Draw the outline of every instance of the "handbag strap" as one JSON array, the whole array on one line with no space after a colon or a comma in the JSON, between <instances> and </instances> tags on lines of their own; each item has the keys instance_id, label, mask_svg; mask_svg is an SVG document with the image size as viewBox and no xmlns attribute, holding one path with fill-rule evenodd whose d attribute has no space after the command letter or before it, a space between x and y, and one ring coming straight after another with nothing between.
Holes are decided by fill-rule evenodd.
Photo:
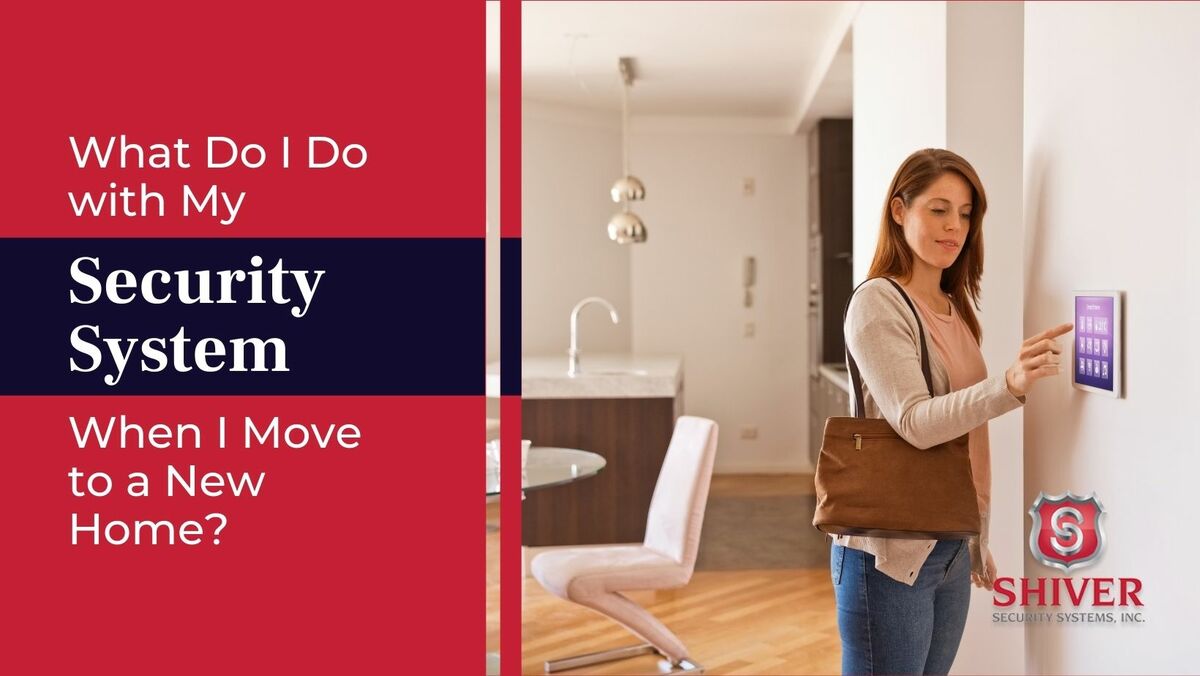
<instances>
[{"instance_id":1,"label":"handbag strap","mask_svg":"<svg viewBox=\"0 0 1200 676\"><path fill-rule=\"evenodd\" d=\"M908 295L898 283L887 277L882 277L894 286L908 305L917 321L921 352L921 369L931 398L934 396L932 382L930 363L923 325L916 309ZM845 352L854 390L854 400L855 404L854 417L865 418L865 406L863 398L861 374L848 346L848 341L845 341ZM843 331L850 302L861 286L874 278L869 278L855 287L846 302L843 314Z\"/></svg>"}]
</instances>

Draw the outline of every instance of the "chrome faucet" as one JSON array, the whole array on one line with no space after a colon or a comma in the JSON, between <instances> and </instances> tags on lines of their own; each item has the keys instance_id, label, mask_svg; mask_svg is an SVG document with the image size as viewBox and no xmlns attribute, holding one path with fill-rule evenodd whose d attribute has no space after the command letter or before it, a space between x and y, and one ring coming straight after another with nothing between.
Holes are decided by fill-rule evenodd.
<instances>
[{"instance_id":1,"label":"chrome faucet","mask_svg":"<svg viewBox=\"0 0 1200 676\"><path fill-rule=\"evenodd\" d=\"M579 359L580 351L578 347L578 316L582 308L591 303L598 303L604 305L609 310L610 316L614 324L619 324L619 316L612 304L600 297L587 297L576 304L570 315L570 347L568 351L569 362L568 369L568 375L574 377L579 374Z\"/></svg>"}]
</instances>

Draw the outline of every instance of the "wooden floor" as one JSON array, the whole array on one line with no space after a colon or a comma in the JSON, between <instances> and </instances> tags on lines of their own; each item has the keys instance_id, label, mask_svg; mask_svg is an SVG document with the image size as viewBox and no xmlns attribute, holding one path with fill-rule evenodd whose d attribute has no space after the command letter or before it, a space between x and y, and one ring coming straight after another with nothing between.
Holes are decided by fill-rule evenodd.
<instances>
[{"instance_id":1,"label":"wooden floor","mask_svg":"<svg viewBox=\"0 0 1200 676\"><path fill-rule=\"evenodd\" d=\"M763 474L725 475L713 475L710 487L710 496L733 497L761 497L783 495L813 495L815 491L814 478L812 474Z\"/></svg>"},{"instance_id":2,"label":"wooden floor","mask_svg":"<svg viewBox=\"0 0 1200 676\"><path fill-rule=\"evenodd\" d=\"M833 596L828 569L784 571L698 571L688 586L674 591L629 593L629 597L651 611L680 637L688 647L692 658L710 674L824 674L840 672L840 650ZM635 644L638 640L612 621L582 607L561 600L542 589L534 579L526 579L523 630L523 674L543 673L544 660ZM614 674L654 674L657 658L649 655L563 673Z\"/></svg>"},{"instance_id":3,"label":"wooden floor","mask_svg":"<svg viewBox=\"0 0 1200 676\"><path fill-rule=\"evenodd\" d=\"M498 652L500 647L500 535L498 528L500 521L500 506L498 501L486 505L486 522L488 526L486 537L486 569L485 573L486 585L486 649L490 652Z\"/></svg>"},{"instance_id":4,"label":"wooden floor","mask_svg":"<svg viewBox=\"0 0 1200 676\"><path fill-rule=\"evenodd\" d=\"M685 588L660 592L633 592L628 596L651 611L682 639L695 659L710 674L823 674L840 672L840 650L833 594L828 568L756 571L698 571ZM522 629L524 674L541 674L545 660L635 644L638 640L614 622L594 612L550 595L531 577L525 580ZM786 477L713 477L713 494L758 495L810 490L811 478L793 475ZM490 532L488 537L487 606L487 642L489 651L499 647L499 532ZM564 673L571 674L656 674L656 656L643 656ZM498 523L498 505L488 506L488 523Z\"/></svg>"}]
</instances>

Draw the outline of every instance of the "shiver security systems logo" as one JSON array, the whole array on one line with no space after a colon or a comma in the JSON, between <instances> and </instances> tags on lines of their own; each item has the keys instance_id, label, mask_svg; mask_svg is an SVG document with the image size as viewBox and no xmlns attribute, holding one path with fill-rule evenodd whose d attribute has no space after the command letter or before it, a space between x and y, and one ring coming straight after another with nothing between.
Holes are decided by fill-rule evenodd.
<instances>
[{"instance_id":1,"label":"shiver security systems logo","mask_svg":"<svg viewBox=\"0 0 1200 676\"><path fill-rule=\"evenodd\" d=\"M1069 493L1048 497L1043 491L1038 497L1029 511L1033 524L1030 535L1030 549L1034 557L1043 564L1058 568L1068 574L1072 569L1092 564L1102 552L1105 544L1105 536L1100 519L1105 510L1094 494L1082 498Z\"/></svg>"},{"instance_id":2,"label":"shiver security systems logo","mask_svg":"<svg viewBox=\"0 0 1200 676\"><path fill-rule=\"evenodd\" d=\"M1071 571L1094 563L1105 549L1107 541L1101 520L1106 511L1094 493L1082 498L1069 492L1059 495L1040 494L1027 513L1033 518L1028 546L1035 559L1043 565L1061 570L1068 577L999 577L993 586L994 623L1069 623L1090 624L1143 623L1142 580L1136 577L1069 577ZM1129 609L1118 612L1108 609L1114 607Z\"/></svg>"}]
</instances>

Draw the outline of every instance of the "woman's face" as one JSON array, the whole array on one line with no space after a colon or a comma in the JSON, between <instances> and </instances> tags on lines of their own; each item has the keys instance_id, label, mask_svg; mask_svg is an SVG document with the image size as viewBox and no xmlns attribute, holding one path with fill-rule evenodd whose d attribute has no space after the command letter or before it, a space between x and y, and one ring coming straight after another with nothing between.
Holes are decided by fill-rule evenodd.
<instances>
[{"instance_id":1,"label":"woman's face","mask_svg":"<svg viewBox=\"0 0 1200 676\"><path fill-rule=\"evenodd\" d=\"M965 243L969 229L972 204L972 194L968 182L956 172L948 171L942 174L906 208L899 196L892 199L891 206L893 218L903 226L905 240L917 257L932 267L945 270L953 264Z\"/></svg>"}]
</instances>

